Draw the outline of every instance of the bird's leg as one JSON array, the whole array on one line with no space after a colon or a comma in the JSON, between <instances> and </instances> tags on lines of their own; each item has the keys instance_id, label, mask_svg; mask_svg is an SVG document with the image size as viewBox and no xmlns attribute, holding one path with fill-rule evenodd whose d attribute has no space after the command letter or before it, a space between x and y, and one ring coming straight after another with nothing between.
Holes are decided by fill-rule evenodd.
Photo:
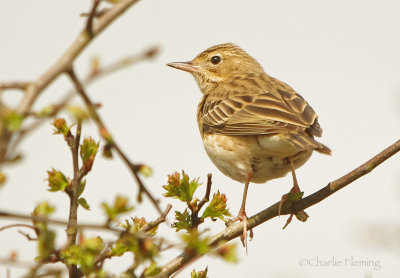
<instances>
[{"instance_id":1,"label":"bird's leg","mask_svg":"<svg viewBox=\"0 0 400 278\"><path fill-rule=\"evenodd\" d=\"M289 156L288 160L290 164L292 176L293 178L293 186L289 192L289 193L283 195L280 202L278 210L278 215L280 215L282 205L288 198L290 195L294 196L290 199L295 200L297 200L302 198L302 196L297 180L295 172L295 168L293 162L293 158ZM304 222L307 220L308 216L306 212L305 211L301 211L296 214L296 218L301 221ZM286 223L282 229L284 229L289 225L292 220L293 216L291 213ZM299 194L301 196L295 196Z\"/></svg>"},{"instance_id":2,"label":"bird's leg","mask_svg":"<svg viewBox=\"0 0 400 278\"><path fill-rule=\"evenodd\" d=\"M241 240L244 247L246 247L246 254L247 252L247 222L248 218L246 214L245 209L246 202L248 189L252 176L252 172L250 172L247 176L246 183L245 181L245 186L243 196L241 207L239 211L238 216L234 218L231 220L232 222L241 221L243 222L243 233L241 236ZM250 239L254 238L253 237L253 232L251 228L250 230Z\"/></svg>"}]
</instances>

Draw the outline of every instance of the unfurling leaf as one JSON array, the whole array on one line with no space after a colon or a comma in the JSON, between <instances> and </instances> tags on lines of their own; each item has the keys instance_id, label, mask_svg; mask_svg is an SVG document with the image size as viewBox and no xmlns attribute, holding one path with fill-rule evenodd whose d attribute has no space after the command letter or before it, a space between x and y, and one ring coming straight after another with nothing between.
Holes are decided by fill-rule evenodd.
<instances>
[{"instance_id":1,"label":"unfurling leaf","mask_svg":"<svg viewBox=\"0 0 400 278\"><path fill-rule=\"evenodd\" d=\"M55 207L50 205L47 201L46 201L37 205L34 210L32 214L34 216L48 217L51 214L55 211Z\"/></svg>"},{"instance_id":2,"label":"unfurling leaf","mask_svg":"<svg viewBox=\"0 0 400 278\"><path fill-rule=\"evenodd\" d=\"M103 151L103 157L108 158L106 159L111 159L113 158L112 149L112 145L110 144L106 144L105 146L104 144Z\"/></svg>"},{"instance_id":3,"label":"unfurling leaf","mask_svg":"<svg viewBox=\"0 0 400 278\"><path fill-rule=\"evenodd\" d=\"M108 221L111 221L115 219L118 214L120 214L128 212L132 210L133 210L133 206L129 205L128 202L129 202L128 198L121 196L117 196L115 200L114 199L114 204L111 206L104 202L103 201L102 206L108 217Z\"/></svg>"},{"instance_id":4,"label":"unfurling leaf","mask_svg":"<svg viewBox=\"0 0 400 278\"><path fill-rule=\"evenodd\" d=\"M204 270L197 272L195 270L194 268L193 271L191 273L191 278L207 278L208 267L205 267L207 268L203 271Z\"/></svg>"},{"instance_id":5,"label":"unfurling leaf","mask_svg":"<svg viewBox=\"0 0 400 278\"><path fill-rule=\"evenodd\" d=\"M168 184L163 186L163 187L167 192L163 194L166 197L171 197L179 199L183 202L189 203L193 200L193 195L197 188L202 184L198 182L198 179L195 179L189 182L189 176L182 170L182 179L180 174L176 172L172 175L168 175Z\"/></svg>"},{"instance_id":6,"label":"unfurling leaf","mask_svg":"<svg viewBox=\"0 0 400 278\"><path fill-rule=\"evenodd\" d=\"M156 275L161 272L161 268L159 267L158 267L157 263L153 261L150 265L144 272L144 276L152 276Z\"/></svg>"},{"instance_id":7,"label":"unfurling leaf","mask_svg":"<svg viewBox=\"0 0 400 278\"><path fill-rule=\"evenodd\" d=\"M23 117L23 116L14 111L10 111L10 112L5 114L4 116L4 120L6 128L10 131L16 131L20 129L24 118Z\"/></svg>"},{"instance_id":8,"label":"unfurling leaf","mask_svg":"<svg viewBox=\"0 0 400 278\"><path fill-rule=\"evenodd\" d=\"M230 263L235 263L238 261L236 251L236 245L234 244L225 244L214 251L214 255L215 254L221 257L226 261Z\"/></svg>"},{"instance_id":9,"label":"unfurling leaf","mask_svg":"<svg viewBox=\"0 0 400 278\"><path fill-rule=\"evenodd\" d=\"M51 170L53 171L47 171L48 177L47 179L49 188L48 190L51 191L55 192L56 191L63 191L68 187L69 183L69 182L66 176L60 171L58 171L54 169Z\"/></svg>"},{"instance_id":10,"label":"unfurling leaf","mask_svg":"<svg viewBox=\"0 0 400 278\"><path fill-rule=\"evenodd\" d=\"M76 121L84 121L88 119L89 119L89 115L87 111L84 109L78 106L72 106L72 105L67 107L67 110L74 119Z\"/></svg>"},{"instance_id":11,"label":"unfurling leaf","mask_svg":"<svg viewBox=\"0 0 400 278\"><path fill-rule=\"evenodd\" d=\"M83 238L79 243L79 245L73 245L69 247L61 252L61 257L67 265L77 265L84 275L87 275L97 271L95 261L98 256L104 248L104 241L99 237L94 238ZM92 277L97 277L96 275Z\"/></svg>"},{"instance_id":12,"label":"unfurling leaf","mask_svg":"<svg viewBox=\"0 0 400 278\"><path fill-rule=\"evenodd\" d=\"M191 217L188 211L188 209L184 209L186 210L182 213L178 211L175 211L175 216L176 222L175 222L170 226L176 229L176 231L178 231L184 229L190 231L188 230L192 228L192 222Z\"/></svg>"},{"instance_id":13,"label":"unfurling leaf","mask_svg":"<svg viewBox=\"0 0 400 278\"><path fill-rule=\"evenodd\" d=\"M193 230L189 233L186 233L181 236L183 240L186 245L186 249L200 256L210 251L209 241L210 241L208 237L201 238L200 235L197 230Z\"/></svg>"},{"instance_id":14,"label":"unfurling leaf","mask_svg":"<svg viewBox=\"0 0 400 278\"><path fill-rule=\"evenodd\" d=\"M149 166L145 165L140 165L139 168L139 173L146 177L149 177L153 175L153 171L152 170Z\"/></svg>"},{"instance_id":15,"label":"unfurling leaf","mask_svg":"<svg viewBox=\"0 0 400 278\"><path fill-rule=\"evenodd\" d=\"M86 199L82 198L80 198L79 197L78 202L84 209L89 210L90 210L89 204L87 203Z\"/></svg>"},{"instance_id":16,"label":"unfurling leaf","mask_svg":"<svg viewBox=\"0 0 400 278\"><path fill-rule=\"evenodd\" d=\"M82 145L81 143L80 151L80 155L82 159L83 164L83 168L87 171L90 171L92 167L93 163L99 147L99 142L96 143L91 137L89 137L84 139Z\"/></svg>"},{"instance_id":17,"label":"unfurling leaf","mask_svg":"<svg viewBox=\"0 0 400 278\"><path fill-rule=\"evenodd\" d=\"M218 191L217 193L213 195L213 198L204 211L202 216L200 217L203 219L210 217L211 219L216 218L220 218L222 221L224 218L224 216L232 216L227 208L227 199L225 195L226 194L222 194Z\"/></svg>"},{"instance_id":18,"label":"unfurling leaf","mask_svg":"<svg viewBox=\"0 0 400 278\"><path fill-rule=\"evenodd\" d=\"M70 128L72 127L68 127L66 122L65 119L61 118L55 118L53 122L53 126L55 127L54 134L60 134L66 136L67 136L71 135Z\"/></svg>"}]
</instances>

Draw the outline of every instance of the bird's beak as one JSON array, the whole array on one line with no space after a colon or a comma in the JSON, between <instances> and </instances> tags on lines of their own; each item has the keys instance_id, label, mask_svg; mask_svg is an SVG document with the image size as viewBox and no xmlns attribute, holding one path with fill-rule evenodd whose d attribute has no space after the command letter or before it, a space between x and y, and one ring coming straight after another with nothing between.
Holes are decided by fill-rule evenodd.
<instances>
[{"instance_id":1,"label":"bird's beak","mask_svg":"<svg viewBox=\"0 0 400 278\"><path fill-rule=\"evenodd\" d=\"M166 65L180 70L186 71L191 73L195 72L199 72L200 68L198 65L194 65L191 61L187 62L177 62L169 63Z\"/></svg>"}]
</instances>

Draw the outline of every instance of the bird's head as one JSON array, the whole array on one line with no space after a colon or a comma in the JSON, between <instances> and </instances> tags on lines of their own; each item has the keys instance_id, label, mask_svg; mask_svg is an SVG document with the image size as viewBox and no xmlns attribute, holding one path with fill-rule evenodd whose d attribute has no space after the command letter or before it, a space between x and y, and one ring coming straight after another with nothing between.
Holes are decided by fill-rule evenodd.
<instances>
[{"instance_id":1,"label":"bird's head","mask_svg":"<svg viewBox=\"0 0 400 278\"><path fill-rule=\"evenodd\" d=\"M205 93L222 83L231 80L236 76L244 76L248 74L262 73L263 70L260 64L243 50L239 47L230 43L222 44L211 47L197 55L194 59L188 62L180 62L168 63L167 65L171 67L189 72L193 75L202 92Z\"/></svg>"}]
</instances>

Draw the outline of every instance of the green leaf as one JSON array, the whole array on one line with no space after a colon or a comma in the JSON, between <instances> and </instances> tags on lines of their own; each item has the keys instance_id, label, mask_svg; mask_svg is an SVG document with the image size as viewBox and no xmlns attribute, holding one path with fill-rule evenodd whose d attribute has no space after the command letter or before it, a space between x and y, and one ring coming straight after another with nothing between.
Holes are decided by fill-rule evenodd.
<instances>
[{"instance_id":1,"label":"green leaf","mask_svg":"<svg viewBox=\"0 0 400 278\"><path fill-rule=\"evenodd\" d=\"M171 227L175 228L177 232L178 231L184 229L189 231L190 228L192 228L192 222L191 217L188 211L188 209L184 209L186 210L182 213L178 211L175 211L175 218L177 221L172 224Z\"/></svg>"},{"instance_id":2,"label":"green leaf","mask_svg":"<svg viewBox=\"0 0 400 278\"><path fill-rule=\"evenodd\" d=\"M50 116L54 115L54 114L58 108L57 105L49 105L45 107L40 111L34 115L41 118L51 117Z\"/></svg>"},{"instance_id":3,"label":"green leaf","mask_svg":"<svg viewBox=\"0 0 400 278\"><path fill-rule=\"evenodd\" d=\"M194 268L193 271L191 273L191 278L207 278L208 267L205 267L207 268L203 271L196 272Z\"/></svg>"},{"instance_id":4,"label":"green leaf","mask_svg":"<svg viewBox=\"0 0 400 278\"><path fill-rule=\"evenodd\" d=\"M108 143L105 146L104 144L103 151L103 157L108 159L112 159L113 158L112 149L112 145Z\"/></svg>"},{"instance_id":5,"label":"green leaf","mask_svg":"<svg viewBox=\"0 0 400 278\"><path fill-rule=\"evenodd\" d=\"M152 176L153 175L153 171L152 170L149 166L145 165L140 165L139 170L139 174L140 172L143 176L148 177Z\"/></svg>"},{"instance_id":6,"label":"green leaf","mask_svg":"<svg viewBox=\"0 0 400 278\"><path fill-rule=\"evenodd\" d=\"M81 196L81 195L83 192L85 188L86 184L86 180L81 180L81 181L78 187L78 197Z\"/></svg>"},{"instance_id":7,"label":"green leaf","mask_svg":"<svg viewBox=\"0 0 400 278\"><path fill-rule=\"evenodd\" d=\"M79 245L73 245L66 249L62 251L60 255L62 260L68 265L77 265L84 275L88 275L92 273L97 273L97 270L95 266L95 261L98 256L104 248L104 241L99 237L94 238L84 238L80 240Z\"/></svg>"},{"instance_id":8,"label":"green leaf","mask_svg":"<svg viewBox=\"0 0 400 278\"><path fill-rule=\"evenodd\" d=\"M129 202L128 198L121 196L117 196L114 201L114 205L109 205L103 201L102 206L103 208L108 217L109 222L110 221L115 220L116 216L120 214L129 212L129 211L133 210L133 206L129 205L128 202Z\"/></svg>"},{"instance_id":9,"label":"green leaf","mask_svg":"<svg viewBox=\"0 0 400 278\"><path fill-rule=\"evenodd\" d=\"M22 124L23 118L24 120L23 116L14 111L10 111L12 112L7 113L4 118L5 122L5 125L9 131L15 131L19 130Z\"/></svg>"},{"instance_id":10,"label":"green leaf","mask_svg":"<svg viewBox=\"0 0 400 278\"><path fill-rule=\"evenodd\" d=\"M50 205L46 200L45 202L39 203L35 208L32 214L34 216L42 216L47 217L51 215L55 210L55 207Z\"/></svg>"},{"instance_id":11,"label":"green leaf","mask_svg":"<svg viewBox=\"0 0 400 278\"><path fill-rule=\"evenodd\" d=\"M204 219L208 217L212 219L215 218L220 218L222 221L224 218L224 216L232 216L227 208L227 199L225 195L226 194L222 194L218 191L217 193L213 195L213 198L204 211L202 216L200 218Z\"/></svg>"},{"instance_id":12,"label":"green leaf","mask_svg":"<svg viewBox=\"0 0 400 278\"><path fill-rule=\"evenodd\" d=\"M87 199L81 198L80 199L79 197L78 202L84 209L89 210L90 210L90 208L86 200Z\"/></svg>"},{"instance_id":13,"label":"green leaf","mask_svg":"<svg viewBox=\"0 0 400 278\"><path fill-rule=\"evenodd\" d=\"M78 106L75 106L71 105L67 107L67 110L72 117L73 117L75 121L83 121L89 119L89 115L86 110Z\"/></svg>"},{"instance_id":14,"label":"green leaf","mask_svg":"<svg viewBox=\"0 0 400 278\"><path fill-rule=\"evenodd\" d=\"M66 122L65 119L61 118L55 118L53 122L53 126L55 127L54 134L60 134L66 136L71 135L70 128L72 127L68 127Z\"/></svg>"},{"instance_id":15,"label":"green leaf","mask_svg":"<svg viewBox=\"0 0 400 278\"><path fill-rule=\"evenodd\" d=\"M182 179L179 173L175 172L174 174L168 176L168 184L163 186L163 187L167 192L163 194L166 197L171 197L179 199L183 202L189 203L193 200L193 195L197 188L202 184L198 182L198 179L195 179L189 182L189 176L182 170Z\"/></svg>"},{"instance_id":16,"label":"green leaf","mask_svg":"<svg viewBox=\"0 0 400 278\"><path fill-rule=\"evenodd\" d=\"M83 164L83 168L87 171L90 171L92 167L93 163L99 147L99 142L96 143L91 137L90 137L83 139L83 142L80 147L80 155L82 159Z\"/></svg>"},{"instance_id":17,"label":"green leaf","mask_svg":"<svg viewBox=\"0 0 400 278\"><path fill-rule=\"evenodd\" d=\"M47 225L45 226L41 226L39 227L38 240L38 250L39 258L42 260L46 260L50 255L54 253L55 243L55 237L56 235L54 231L47 229Z\"/></svg>"},{"instance_id":18,"label":"green leaf","mask_svg":"<svg viewBox=\"0 0 400 278\"><path fill-rule=\"evenodd\" d=\"M161 268L159 267L158 267L157 263L153 261L147 269L145 270L144 275L144 276L148 277L146 276L152 276L156 275L161 272Z\"/></svg>"},{"instance_id":19,"label":"green leaf","mask_svg":"<svg viewBox=\"0 0 400 278\"><path fill-rule=\"evenodd\" d=\"M230 263L236 263L238 260L236 252L236 245L234 244L225 244L214 251L215 254L221 257L226 261Z\"/></svg>"},{"instance_id":20,"label":"green leaf","mask_svg":"<svg viewBox=\"0 0 400 278\"><path fill-rule=\"evenodd\" d=\"M195 253L195 254L200 256L203 255L211 250L209 245L209 241L210 241L208 237L201 238L197 230L193 230L189 233L182 234L182 238L185 244L187 249Z\"/></svg>"},{"instance_id":21,"label":"green leaf","mask_svg":"<svg viewBox=\"0 0 400 278\"><path fill-rule=\"evenodd\" d=\"M58 171L54 169L51 170L53 171L47 171L48 177L47 179L49 188L48 190L51 191L55 192L56 191L63 191L69 186L69 182L66 176L60 171Z\"/></svg>"}]
</instances>

